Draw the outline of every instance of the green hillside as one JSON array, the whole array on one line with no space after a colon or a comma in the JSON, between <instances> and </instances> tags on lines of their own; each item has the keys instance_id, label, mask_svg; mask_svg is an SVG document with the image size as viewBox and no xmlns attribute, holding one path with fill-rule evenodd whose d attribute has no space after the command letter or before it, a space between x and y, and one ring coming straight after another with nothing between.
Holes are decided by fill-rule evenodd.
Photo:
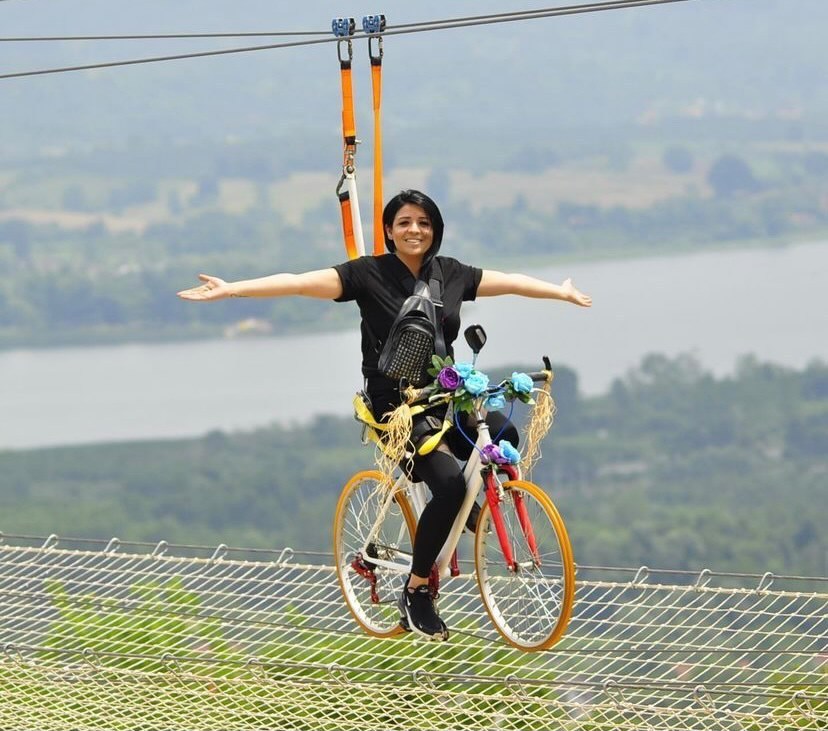
<instances>
[{"instance_id":1,"label":"green hillside","mask_svg":"<svg viewBox=\"0 0 828 731\"><path fill-rule=\"evenodd\" d=\"M574 372L558 368L554 391L560 412L544 446L544 459L533 475L550 493L570 526L577 561L582 564L730 570L825 576L826 486L828 482L828 366L816 363L798 372L745 358L732 378L716 379L687 355L672 360L655 354L614 385L606 396L580 397ZM272 428L246 433L211 433L205 438L0 453L0 529L9 534L29 533L142 540L330 550L330 524L339 488L355 470L371 467L371 450L358 444L358 426L352 419L320 418L304 428Z\"/></svg>"}]
</instances>

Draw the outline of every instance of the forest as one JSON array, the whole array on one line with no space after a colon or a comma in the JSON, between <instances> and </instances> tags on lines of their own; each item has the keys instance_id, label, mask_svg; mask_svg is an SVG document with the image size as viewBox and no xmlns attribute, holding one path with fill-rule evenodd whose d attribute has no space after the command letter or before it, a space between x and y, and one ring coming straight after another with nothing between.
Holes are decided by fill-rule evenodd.
<instances>
[{"instance_id":1,"label":"forest","mask_svg":"<svg viewBox=\"0 0 828 731\"><path fill-rule=\"evenodd\" d=\"M613 384L605 395L585 397L579 393L577 373L559 366L552 389L559 410L532 478L549 492L570 528L577 563L583 565L726 570L826 576L828 507L824 496L828 479L828 365L816 361L799 371L743 357L732 376L718 378L705 371L690 354L669 358L653 354ZM359 444L359 425L350 418L318 417L305 426L275 427L239 433L212 432L201 438L0 452L0 529L7 534L36 534L216 545L330 550L330 529L338 491L353 472L372 467L372 450Z\"/></svg>"},{"instance_id":2,"label":"forest","mask_svg":"<svg viewBox=\"0 0 828 731\"><path fill-rule=\"evenodd\" d=\"M95 170L93 154L28 167L0 177L0 265L7 274L0 282L0 348L217 337L240 320L257 317L272 333L333 329L353 321L351 313L304 300L246 301L233 308L182 308L173 293L191 284L197 271L211 271L232 280L277 271L298 271L329 266L344 258L335 196L318 199L327 190L321 182L303 204L280 202L285 190L273 186L287 163L271 153L246 164L254 151L206 149L193 179L171 177L176 164L186 169L187 151L175 147L165 153L149 150L140 170L133 153L120 159L121 177ZM772 245L822 237L828 229L828 153L806 143L789 143L774 125L745 126L759 137L742 145L742 154L711 154L701 142L677 144L668 137L565 152L542 146L513 145L487 174L493 185L505 185L500 198L482 201L473 170L430 168L406 174L407 184L422 185L440 201L447 217L446 250L461 260L505 265L516 260L543 262L662 254L741 245ZM538 194L547 189L556 191L550 199ZM304 165L314 165L310 149Z\"/></svg>"}]
</instances>

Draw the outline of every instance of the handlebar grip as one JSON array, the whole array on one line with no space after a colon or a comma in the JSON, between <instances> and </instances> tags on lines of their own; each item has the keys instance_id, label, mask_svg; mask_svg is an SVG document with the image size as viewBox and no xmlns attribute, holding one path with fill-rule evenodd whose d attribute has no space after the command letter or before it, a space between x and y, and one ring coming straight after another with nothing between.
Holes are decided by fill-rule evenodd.
<instances>
[{"instance_id":1,"label":"handlebar grip","mask_svg":"<svg viewBox=\"0 0 828 731\"><path fill-rule=\"evenodd\" d=\"M543 359L545 370L541 371L533 372L526 374L534 381L545 381L549 379L551 372L552 374L551 362L548 356L543 356Z\"/></svg>"},{"instance_id":2,"label":"handlebar grip","mask_svg":"<svg viewBox=\"0 0 828 731\"><path fill-rule=\"evenodd\" d=\"M408 387L403 391L401 390L406 403L411 404L425 399L435 392L435 388L432 384L419 389L412 387Z\"/></svg>"}]
</instances>

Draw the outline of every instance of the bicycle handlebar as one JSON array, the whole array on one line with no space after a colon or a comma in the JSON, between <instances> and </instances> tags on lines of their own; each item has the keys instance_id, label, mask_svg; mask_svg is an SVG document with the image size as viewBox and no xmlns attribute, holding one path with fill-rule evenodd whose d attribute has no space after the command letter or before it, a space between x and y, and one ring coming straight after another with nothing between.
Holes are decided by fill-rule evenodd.
<instances>
[{"instance_id":1,"label":"bicycle handlebar","mask_svg":"<svg viewBox=\"0 0 828 731\"><path fill-rule=\"evenodd\" d=\"M409 405L428 400L430 404L435 404L449 401L452 397L452 392L437 391L437 386L430 384L421 388L407 387L401 383L400 391L404 399ZM534 383L546 381L552 376L551 362L547 355L543 357L544 370L527 373ZM501 390L509 379L486 389L486 393L493 393Z\"/></svg>"},{"instance_id":2,"label":"bicycle handlebar","mask_svg":"<svg viewBox=\"0 0 828 731\"><path fill-rule=\"evenodd\" d=\"M545 370L533 372L526 374L534 381L544 381L548 379L552 371L550 358L544 355L543 357L544 369Z\"/></svg>"}]
</instances>

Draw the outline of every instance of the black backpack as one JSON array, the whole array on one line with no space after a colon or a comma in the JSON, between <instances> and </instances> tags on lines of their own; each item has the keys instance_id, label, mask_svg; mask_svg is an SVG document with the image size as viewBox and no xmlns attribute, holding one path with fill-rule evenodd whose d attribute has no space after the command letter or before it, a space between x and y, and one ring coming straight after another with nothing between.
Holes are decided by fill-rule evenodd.
<instances>
[{"instance_id":1,"label":"black backpack","mask_svg":"<svg viewBox=\"0 0 828 731\"><path fill-rule=\"evenodd\" d=\"M445 356L446 352L442 328L441 271L435 261L429 283L419 279L415 284L414 293L406 299L392 326L379 354L378 369L383 375L395 381L405 378L414 387L422 387L432 379L427 373L434 354Z\"/></svg>"}]
</instances>

